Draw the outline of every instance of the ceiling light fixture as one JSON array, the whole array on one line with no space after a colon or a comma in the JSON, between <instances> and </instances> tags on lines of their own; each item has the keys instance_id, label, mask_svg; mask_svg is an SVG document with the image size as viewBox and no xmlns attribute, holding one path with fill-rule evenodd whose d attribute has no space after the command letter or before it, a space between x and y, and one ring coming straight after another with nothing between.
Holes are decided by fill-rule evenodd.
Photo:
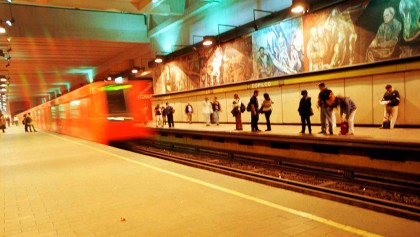
<instances>
[{"instance_id":1,"label":"ceiling light fixture","mask_svg":"<svg viewBox=\"0 0 420 237\"><path fill-rule=\"evenodd\" d=\"M136 74L142 69L139 67L134 67L133 69L132 67L131 73Z\"/></svg>"},{"instance_id":2,"label":"ceiling light fixture","mask_svg":"<svg viewBox=\"0 0 420 237\"><path fill-rule=\"evenodd\" d=\"M6 29L2 26L0 26L0 34L2 34L6 33Z\"/></svg>"},{"instance_id":3,"label":"ceiling light fixture","mask_svg":"<svg viewBox=\"0 0 420 237\"><path fill-rule=\"evenodd\" d=\"M15 21L13 18L11 19L9 19L4 22L10 27L12 26Z\"/></svg>"},{"instance_id":4,"label":"ceiling light fixture","mask_svg":"<svg viewBox=\"0 0 420 237\"><path fill-rule=\"evenodd\" d=\"M156 63L162 63L163 61L163 57L161 56L156 56L155 60L153 61Z\"/></svg>"},{"instance_id":5,"label":"ceiling light fixture","mask_svg":"<svg viewBox=\"0 0 420 237\"><path fill-rule=\"evenodd\" d=\"M204 46L208 46L212 45L214 41L214 37L210 36L204 36L203 39L203 44Z\"/></svg>"},{"instance_id":6,"label":"ceiling light fixture","mask_svg":"<svg viewBox=\"0 0 420 237\"><path fill-rule=\"evenodd\" d=\"M292 1L291 12L296 13L304 13L308 12L309 8L309 7L308 3L304 0L294 0Z\"/></svg>"}]
</instances>

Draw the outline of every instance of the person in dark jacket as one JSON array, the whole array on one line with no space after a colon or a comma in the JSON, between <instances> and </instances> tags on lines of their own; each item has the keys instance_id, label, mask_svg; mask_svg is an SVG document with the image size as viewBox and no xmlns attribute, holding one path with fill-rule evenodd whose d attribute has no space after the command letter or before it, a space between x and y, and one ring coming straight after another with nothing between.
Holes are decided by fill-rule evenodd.
<instances>
[{"instance_id":1,"label":"person in dark jacket","mask_svg":"<svg viewBox=\"0 0 420 237\"><path fill-rule=\"evenodd\" d=\"M336 106L340 108L340 115L341 121L346 122L348 122L348 133L345 135L354 135L354 120L357 107L353 100L347 97L343 97L337 96L335 99L336 103L335 101ZM345 114L345 116L343 119L343 114Z\"/></svg>"},{"instance_id":2,"label":"person in dark jacket","mask_svg":"<svg viewBox=\"0 0 420 237\"><path fill-rule=\"evenodd\" d=\"M175 110L174 109L167 101L166 103L166 107L165 109L167 116L168 123L169 127L174 127L174 123L173 114Z\"/></svg>"},{"instance_id":3,"label":"person in dark jacket","mask_svg":"<svg viewBox=\"0 0 420 237\"><path fill-rule=\"evenodd\" d=\"M318 107L320 108L321 130L320 134L322 134L326 135L327 124L328 122L328 126L329 134L332 135L333 133L334 122L333 117L333 109L328 103L328 101L332 102L331 97L333 97L333 94L331 90L326 87L324 83L320 83L318 86L320 90L320 92L318 98Z\"/></svg>"},{"instance_id":4,"label":"person in dark jacket","mask_svg":"<svg viewBox=\"0 0 420 237\"><path fill-rule=\"evenodd\" d=\"M390 120L390 128L394 128L394 126L396 122L398 114L398 106L400 102L400 96L398 91L393 89L392 85L388 85L384 88L387 90L384 95L381 101L387 106L385 106L384 115L384 121Z\"/></svg>"},{"instance_id":5,"label":"person in dark jacket","mask_svg":"<svg viewBox=\"0 0 420 237\"><path fill-rule=\"evenodd\" d=\"M250 102L251 108L251 126L252 132L257 132L261 131L258 127L258 122L259 118L258 109L259 108L258 101L257 97L258 97L259 92L258 90L254 90L253 96L251 98L249 104Z\"/></svg>"},{"instance_id":6,"label":"person in dark jacket","mask_svg":"<svg viewBox=\"0 0 420 237\"><path fill-rule=\"evenodd\" d=\"M307 123L309 135L310 134L312 133L311 126L310 116L313 115L312 109L311 106L311 97L308 97L308 93L306 90L302 90L301 93L302 97L299 104L298 111L301 118L302 128L300 133L302 134L306 133L305 132L306 125Z\"/></svg>"}]
</instances>

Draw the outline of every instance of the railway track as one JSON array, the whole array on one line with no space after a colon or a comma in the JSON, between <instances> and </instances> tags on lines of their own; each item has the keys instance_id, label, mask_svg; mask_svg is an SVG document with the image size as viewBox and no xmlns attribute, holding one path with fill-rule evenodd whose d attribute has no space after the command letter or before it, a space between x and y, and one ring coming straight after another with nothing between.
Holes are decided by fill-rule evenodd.
<instances>
[{"instance_id":1,"label":"railway track","mask_svg":"<svg viewBox=\"0 0 420 237\"><path fill-rule=\"evenodd\" d=\"M414 220L420 221L420 182L383 177L366 173L358 173L348 172L345 168L341 169L320 167L312 164L297 164L286 162L269 162L265 159L257 157L247 156L232 157L224 152L202 149L196 147L180 146L164 143L131 141L115 145L118 147L155 157L183 164L265 184L349 204Z\"/></svg>"}]
</instances>

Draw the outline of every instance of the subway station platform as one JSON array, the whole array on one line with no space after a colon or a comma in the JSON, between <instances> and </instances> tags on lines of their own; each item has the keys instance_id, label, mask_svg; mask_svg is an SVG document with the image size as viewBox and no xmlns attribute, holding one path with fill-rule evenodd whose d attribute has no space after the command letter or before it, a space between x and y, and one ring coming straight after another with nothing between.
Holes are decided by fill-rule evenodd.
<instances>
[{"instance_id":1,"label":"subway station platform","mask_svg":"<svg viewBox=\"0 0 420 237\"><path fill-rule=\"evenodd\" d=\"M261 132L251 132L251 124L243 124L243 130L239 131L235 130L235 124L221 124L217 125L213 124L207 127L205 123L193 123L191 124L183 122L175 123L175 127L169 128L167 124L162 129L176 129L200 131L223 132L228 132L236 134L252 134L252 136L290 136L299 139L299 137L318 139L320 138L325 139L349 139L355 141L395 142L413 144L420 144L420 128L405 128L383 129L378 126L376 127L360 127L356 126L354 135L340 135L340 127L334 127L334 135L329 135L319 134L321 127L320 125L312 125L312 134L308 134L307 126L305 134L300 134L301 129L301 125L271 125L271 131L264 131L267 129L265 123L260 121L266 121L260 118L259 128ZM156 128L156 124L149 122L147 126Z\"/></svg>"},{"instance_id":2,"label":"subway station platform","mask_svg":"<svg viewBox=\"0 0 420 237\"><path fill-rule=\"evenodd\" d=\"M418 222L272 187L228 176L186 166L75 138L47 132L25 133L22 126L17 127L13 126L0 135L0 236L261 236L419 236L420 226ZM206 127L197 123L204 129L229 129L235 125L227 125ZM355 131L362 136L362 128ZM295 134L300 130L289 130Z\"/></svg>"}]
</instances>

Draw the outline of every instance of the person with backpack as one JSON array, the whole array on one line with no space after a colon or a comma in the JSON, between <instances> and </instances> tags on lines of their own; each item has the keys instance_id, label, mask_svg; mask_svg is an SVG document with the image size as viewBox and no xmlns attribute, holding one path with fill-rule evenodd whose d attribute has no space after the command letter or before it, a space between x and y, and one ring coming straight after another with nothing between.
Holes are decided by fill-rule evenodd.
<instances>
[{"instance_id":1,"label":"person with backpack","mask_svg":"<svg viewBox=\"0 0 420 237\"><path fill-rule=\"evenodd\" d=\"M308 97L308 93L307 90L302 90L301 93L302 97L299 104L298 111L301 118L302 127L300 133L300 134L304 134L305 132L306 125L307 123L309 134L311 134L312 133L311 126L310 116L314 115L311 107L311 97Z\"/></svg>"},{"instance_id":2,"label":"person with backpack","mask_svg":"<svg viewBox=\"0 0 420 237\"><path fill-rule=\"evenodd\" d=\"M238 95L239 94L234 94L233 108L232 113L235 118L236 130L243 130L243 128L241 118L241 104L242 104L241 100Z\"/></svg>"},{"instance_id":3,"label":"person with backpack","mask_svg":"<svg viewBox=\"0 0 420 237\"><path fill-rule=\"evenodd\" d=\"M257 99L259 91L258 90L254 90L253 96L251 98L248 107L250 107L251 117L251 126L252 132L257 132L261 131L258 127L259 114L258 111L259 106L258 103L258 99Z\"/></svg>"},{"instance_id":4,"label":"person with backpack","mask_svg":"<svg viewBox=\"0 0 420 237\"><path fill-rule=\"evenodd\" d=\"M33 132L37 132L37 131L34 126L33 121L33 120L30 113L28 113L26 118L26 122L28 125L30 131Z\"/></svg>"}]
</instances>

